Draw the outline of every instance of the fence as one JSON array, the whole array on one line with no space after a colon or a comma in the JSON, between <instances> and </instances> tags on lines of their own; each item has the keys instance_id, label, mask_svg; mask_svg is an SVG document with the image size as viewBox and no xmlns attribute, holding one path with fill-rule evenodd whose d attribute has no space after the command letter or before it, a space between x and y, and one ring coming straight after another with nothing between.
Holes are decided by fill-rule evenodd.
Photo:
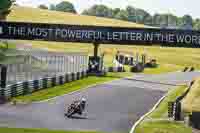
<instances>
[{"instance_id":1,"label":"fence","mask_svg":"<svg viewBox=\"0 0 200 133\"><path fill-rule=\"evenodd\" d=\"M29 80L33 80L42 78L47 77L51 77L65 73L75 73L85 71L89 70L88 69L88 55L85 53L63 53L57 52L37 51L30 51L27 55L27 51L24 55L21 54L17 60L21 60L14 64L8 64L7 67L7 83L8 85L17 83L18 82L23 82Z\"/></svg>"},{"instance_id":2,"label":"fence","mask_svg":"<svg viewBox=\"0 0 200 133\"><path fill-rule=\"evenodd\" d=\"M23 95L29 94L35 91L39 90L44 89L58 85L61 85L65 83L80 79L87 76L88 66L88 55L85 53L62 53L58 52L36 51L29 51L28 54L23 52L18 55L17 59L19 59L15 64L11 64L3 65L7 68L3 70L6 71L3 73L2 68L1 73L1 85L3 82L3 78L7 86L0 88L0 97L7 98Z\"/></svg>"}]
</instances>

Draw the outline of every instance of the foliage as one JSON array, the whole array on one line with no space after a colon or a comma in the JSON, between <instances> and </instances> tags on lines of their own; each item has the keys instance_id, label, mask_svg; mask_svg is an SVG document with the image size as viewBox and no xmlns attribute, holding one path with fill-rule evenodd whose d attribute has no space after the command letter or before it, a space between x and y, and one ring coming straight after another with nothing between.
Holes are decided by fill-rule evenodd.
<instances>
[{"instance_id":1,"label":"foliage","mask_svg":"<svg viewBox=\"0 0 200 133\"><path fill-rule=\"evenodd\" d=\"M116 14L115 18L117 19L124 20L128 20L128 13L124 10L122 10Z\"/></svg>"},{"instance_id":2,"label":"foliage","mask_svg":"<svg viewBox=\"0 0 200 133\"><path fill-rule=\"evenodd\" d=\"M53 4L51 4L49 9L52 10L56 10L56 6Z\"/></svg>"},{"instance_id":3,"label":"foliage","mask_svg":"<svg viewBox=\"0 0 200 133\"><path fill-rule=\"evenodd\" d=\"M45 5L42 4L38 6L38 8L43 9L47 9L49 8Z\"/></svg>"},{"instance_id":4,"label":"foliage","mask_svg":"<svg viewBox=\"0 0 200 133\"><path fill-rule=\"evenodd\" d=\"M95 16L102 17L109 17L107 18L112 17L112 10L107 7L108 6L102 5L94 5L94 6L87 10L84 10L82 14L87 15Z\"/></svg>"},{"instance_id":5,"label":"foliage","mask_svg":"<svg viewBox=\"0 0 200 133\"><path fill-rule=\"evenodd\" d=\"M63 1L63 2L58 3L60 4L54 5L50 5L50 10L54 10L64 12L76 13L76 11L73 4L67 1Z\"/></svg>"},{"instance_id":6,"label":"foliage","mask_svg":"<svg viewBox=\"0 0 200 133\"><path fill-rule=\"evenodd\" d=\"M9 14L10 10L9 10L11 6L13 1L11 0L1 0L0 9L0 20L3 20L7 18L5 17Z\"/></svg>"},{"instance_id":7,"label":"foliage","mask_svg":"<svg viewBox=\"0 0 200 133\"><path fill-rule=\"evenodd\" d=\"M104 5L95 5L90 8L83 11L82 14L85 15L96 16L101 17L112 18L129 21L152 26L156 26L166 28L173 28L190 29L194 26L195 29L199 30L200 28L200 22L198 21L193 20L191 16L186 14L182 17L178 17L170 13L162 14L157 13L153 15L142 9L136 8L132 6L128 5L124 11L124 9L116 8L113 9L108 7Z\"/></svg>"}]
</instances>

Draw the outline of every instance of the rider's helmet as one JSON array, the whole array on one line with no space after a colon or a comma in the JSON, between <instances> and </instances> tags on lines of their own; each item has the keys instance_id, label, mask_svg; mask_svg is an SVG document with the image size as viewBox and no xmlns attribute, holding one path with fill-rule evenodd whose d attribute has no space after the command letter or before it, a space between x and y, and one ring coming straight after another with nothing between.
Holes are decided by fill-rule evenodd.
<instances>
[{"instance_id":1,"label":"rider's helmet","mask_svg":"<svg viewBox=\"0 0 200 133\"><path fill-rule=\"evenodd\" d=\"M82 98L81 101L82 103L86 103L86 98Z\"/></svg>"}]
</instances>

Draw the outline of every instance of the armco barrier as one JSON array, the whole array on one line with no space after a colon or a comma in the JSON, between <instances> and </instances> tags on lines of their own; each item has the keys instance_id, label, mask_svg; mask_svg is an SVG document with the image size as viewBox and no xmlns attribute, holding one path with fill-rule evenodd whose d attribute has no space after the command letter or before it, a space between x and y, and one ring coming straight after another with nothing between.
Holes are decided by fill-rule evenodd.
<instances>
[{"instance_id":1,"label":"armco barrier","mask_svg":"<svg viewBox=\"0 0 200 133\"><path fill-rule=\"evenodd\" d=\"M187 89L181 96L177 97L175 101L170 103L173 103L173 107L168 106L168 116L171 117L176 121L180 121L181 119L181 101L182 101L185 96L186 98L186 96L189 92L191 88L195 81L192 81ZM172 114L170 113L173 112Z\"/></svg>"},{"instance_id":2,"label":"armco barrier","mask_svg":"<svg viewBox=\"0 0 200 133\"><path fill-rule=\"evenodd\" d=\"M77 80L81 79L87 76L87 72L83 71L85 72L69 73L53 77L49 77L43 78L36 80L32 80L24 82L20 82L12 85L10 85L5 88L0 88L0 98L3 99L3 98L10 99L8 98L15 97L20 95L24 95L31 94L33 92L43 89L50 88L48 87L53 87L57 85L62 85L62 84Z\"/></svg>"}]
</instances>

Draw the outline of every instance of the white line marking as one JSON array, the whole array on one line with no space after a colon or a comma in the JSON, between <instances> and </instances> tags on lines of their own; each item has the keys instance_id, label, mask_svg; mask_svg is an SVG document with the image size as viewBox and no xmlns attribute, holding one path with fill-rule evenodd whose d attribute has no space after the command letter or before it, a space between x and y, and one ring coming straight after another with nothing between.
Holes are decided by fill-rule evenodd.
<instances>
[{"instance_id":1,"label":"white line marking","mask_svg":"<svg viewBox=\"0 0 200 133\"><path fill-rule=\"evenodd\" d=\"M174 89L170 89L172 90L168 92L154 105L154 106L150 111L141 117L140 118L133 126L129 133L134 133L136 129L136 128L145 118L146 117L150 114L156 109L157 109L157 108L160 104L165 98L167 95L171 93Z\"/></svg>"}]
</instances>

